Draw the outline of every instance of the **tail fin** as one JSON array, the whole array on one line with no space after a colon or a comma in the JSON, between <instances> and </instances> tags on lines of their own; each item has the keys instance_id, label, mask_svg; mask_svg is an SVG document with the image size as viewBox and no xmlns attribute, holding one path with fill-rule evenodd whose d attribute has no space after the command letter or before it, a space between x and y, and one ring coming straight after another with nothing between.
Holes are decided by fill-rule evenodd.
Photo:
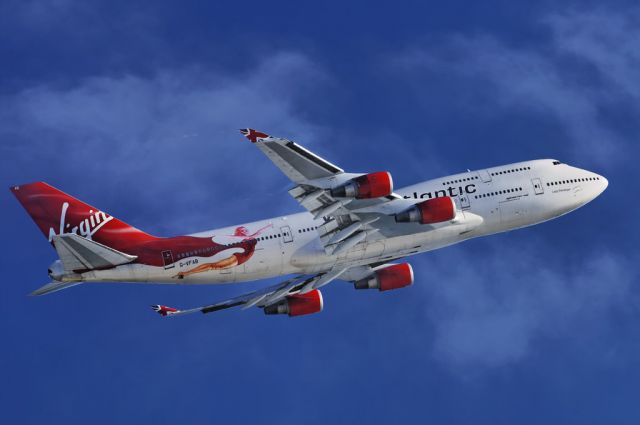
<instances>
[{"instance_id":1,"label":"tail fin","mask_svg":"<svg viewBox=\"0 0 640 425\"><path fill-rule=\"evenodd\" d=\"M11 191L22 205L48 240L53 243L54 236L69 233L74 233L81 236L117 250L126 252L128 247L156 239L156 238L129 225L104 212L81 201L43 182L37 182L18 186L11 187Z\"/></svg>"}]
</instances>

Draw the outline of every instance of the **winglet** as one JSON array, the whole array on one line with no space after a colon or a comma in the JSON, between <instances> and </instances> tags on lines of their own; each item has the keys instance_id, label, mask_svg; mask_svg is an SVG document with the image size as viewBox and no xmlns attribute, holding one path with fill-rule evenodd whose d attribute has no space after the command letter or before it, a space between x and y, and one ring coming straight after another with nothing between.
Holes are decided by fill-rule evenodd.
<instances>
[{"instance_id":1,"label":"winglet","mask_svg":"<svg viewBox=\"0 0 640 425\"><path fill-rule=\"evenodd\" d=\"M261 139L270 137L270 136L262 132L253 129L247 128L245 129L240 129L240 132L249 140L253 143L256 143L259 138Z\"/></svg>"},{"instance_id":2,"label":"winglet","mask_svg":"<svg viewBox=\"0 0 640 425\"><path fill-rule=\"evenodd\" d=\"M162 316L167 316L169 315L178 313L180 310L171 307L160 305L152 305L151 308Z\"/></svg>"}]
</instances>

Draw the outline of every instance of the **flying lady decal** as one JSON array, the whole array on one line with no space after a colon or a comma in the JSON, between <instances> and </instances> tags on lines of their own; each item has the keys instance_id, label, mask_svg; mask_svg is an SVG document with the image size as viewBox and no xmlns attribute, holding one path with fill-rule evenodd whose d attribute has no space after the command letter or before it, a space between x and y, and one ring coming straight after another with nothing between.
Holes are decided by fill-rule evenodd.
<instances>
[{"instance_id":1,"label":"flying lady decal","mask_svg":"<svg viewBox=\"0 0 640 425\"><path fill-rule=\"evenodd\" d=\"M233 268L246 262L253 256L257 242L256 237L265 230L274 226L270 224L252 233L244 226L240 226L235 229L233 235L225 235L225 240L230 239L236 241L229 244L222 244L215 242L215 236L210 239L210 243L218 249L212 249L212 246L198 249L191 251L186 254L189 259L178 262L179 267L187 267L195 265L195 267L180 272L172 277L182 279L187 276L195 274L209 271ZM202 257L207 257L208 262L200 264ZM208 240L208 238L198 238Z\"/></svg>"}]
</instances>

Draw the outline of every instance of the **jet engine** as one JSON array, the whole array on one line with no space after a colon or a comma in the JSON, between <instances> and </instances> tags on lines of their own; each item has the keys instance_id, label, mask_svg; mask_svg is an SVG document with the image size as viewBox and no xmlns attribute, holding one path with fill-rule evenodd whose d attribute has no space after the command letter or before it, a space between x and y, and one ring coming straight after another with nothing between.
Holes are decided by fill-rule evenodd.
<instances>
[{"instance_id":1,"label":"jet engine","mask_svg":"<svg viewBox=\"0 0 640 425\"><path fill-rule=\"evenodd\" d=\"M332 197L347 197L361 199L366 199L382 197L390 195L393 191L393 181L390 172L377 172L356 177L345 184L331 190Z\"/></svg>"},{"instance_id":2,"label":"jet engine","mask_svg":"<svg viewBox=\"0 0 640 425\"><path fill-rule=\"evenodd\" d=\"M379 291L383 291L402 288L410 285L413 283L414 279L413 271L411 265L407 263L400 264L395 264L377 270L370 276L354 283L355 289L378 289Z\"/></svg>"},{"instance_id":3,"label":"jet engine","mask_svg":"<svg viewBox=\"0 0 640 425\"><path fill-rule=\"evenodd\" d=\"M264 307L264 313L268 315L277 314L287 314L291 317L295 316L299 316L321 312L323 308L323 300L321 292L317 289L307 293L288 296L284 299L276 303Z\"/></svg>"},{"instance_id":4,"label":"jet engine","mask_svg":"<svg viewBox=\"0 0 640 425\"><path fill-rule=\"evenodd\" d=\"M414 222L418 222L422 224L431 224L443 222L451 220L455 217L456 213L455 204L451 197L439 197L420 202L409 209L395 215L395 221L399 223Z\"/></svg>"}]
</instances>

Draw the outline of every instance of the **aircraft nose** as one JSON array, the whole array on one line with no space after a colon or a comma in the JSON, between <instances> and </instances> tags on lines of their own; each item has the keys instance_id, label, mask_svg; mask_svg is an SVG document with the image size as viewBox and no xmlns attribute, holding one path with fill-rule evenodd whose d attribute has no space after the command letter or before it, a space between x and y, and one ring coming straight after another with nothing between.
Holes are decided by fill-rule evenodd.
<instances>
[{"instance_id":1,"label":"aircraft nose","mask_svg":"<svg viewBox=\"0 0 640 425\"><path fill-rule=\"evenodd\" d=\"M607 179L603 176L596 174L596 180L595 184L591 188L591 189L587 191L589 200L590 201L600 196L607 188L609 183Z\"/></svg>"},{"instance_id":2,"label":"aircraft nose","mask_svg":"<svg viewBox=\"0 0 640 425\"><path fill-rule=\"evenodd\" d=\"M609 184L608 179L604 178L606 177L600 175L599 177L600 187L600 194L606 190Z\"/></svg>"}]
</instances>

